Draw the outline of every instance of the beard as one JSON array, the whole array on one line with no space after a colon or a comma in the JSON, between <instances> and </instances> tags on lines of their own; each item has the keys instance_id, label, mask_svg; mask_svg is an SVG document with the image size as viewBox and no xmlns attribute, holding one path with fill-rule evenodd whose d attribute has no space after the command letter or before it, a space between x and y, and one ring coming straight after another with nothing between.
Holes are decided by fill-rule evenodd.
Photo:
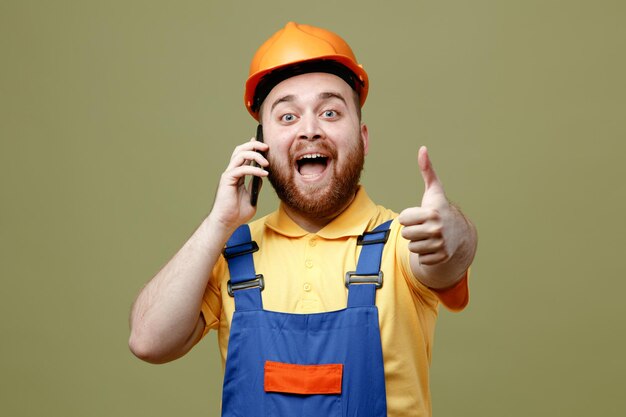
<instances>
[{"instance_id":1,"label":"beard","mask_svg":"<svg viewBox=\"0 0 626 417\"><path fill-rule=\"evenodd\" d=\"M322 150L332 157L333 165L325 169L332 169L329 180L323 184L308 184L302 187L296 186L294 168L296 164L293 155L299 150L307 147L307 145L297 146L289 155L287 163L282 163L273 158L270 151L268 155L270 167L268 178L281 201L290 208L312 219L324 219L334 217L340 213L353 199L357 191L364 164L364 146L362 140L356 139L354 144L347 152L347 156L344 161L338 161L336 149L323 141L316 145L316 148Z\"/></svg>"}]
</instances>

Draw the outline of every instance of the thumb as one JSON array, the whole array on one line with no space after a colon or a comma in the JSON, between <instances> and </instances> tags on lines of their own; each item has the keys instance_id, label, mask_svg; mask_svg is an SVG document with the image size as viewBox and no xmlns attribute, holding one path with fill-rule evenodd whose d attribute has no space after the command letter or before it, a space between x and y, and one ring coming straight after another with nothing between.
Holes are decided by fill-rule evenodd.
<instances>
[{"instance_id":1,"label":"thumb","mask_svg":"<svg viewBox=\"0 0 626 417\"><path fill-rule=\"evenodd\" d=\"M426 146L421 146L418 153L418 162L421 174L424 181L425 187L425 191L432 189L435 191L439 191L443 192L443 188L440 182L429 158L428 151Z\"/></svg>"},{"instance_id":2,"label":"thumb","mask_svg":"<svg viewBox=\"0 0 626 417\"><path fill-rule=\"evenodd\" d=\"M422 207L440 207L447 204L447 199L442 185L435 172L429 157L427 147L423 146L419 149L418 158L418 162L421 174L424 181L425 187L422 199Z\"/></svg>"}]
</instances>

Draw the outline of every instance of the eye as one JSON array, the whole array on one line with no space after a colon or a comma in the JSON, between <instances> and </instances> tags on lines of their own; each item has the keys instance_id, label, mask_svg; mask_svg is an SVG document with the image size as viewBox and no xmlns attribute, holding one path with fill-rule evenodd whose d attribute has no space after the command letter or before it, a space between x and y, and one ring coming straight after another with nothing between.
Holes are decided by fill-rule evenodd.
<instances>
[{"instance_id":1,"label":"eye","mask_svg":"<svg viewBox=\"0 0 626 417\"><path fill-rule=\"evenodd\" d=\"M333 110L328 110L324 111L323 114L322 114L324 118L336 118L338 115L337 111Z\"/></svg>"},{"instance_id":2,"label":"eye","mask_svg":"<svg viewBox=\"0 0 626 417\"><path fill-rule=\"evenodd\" d=\"M296 117L294 114L289 113L281 116L280 120L283 122L289 123L295 121Z\"/></svg>"}]
</instances>

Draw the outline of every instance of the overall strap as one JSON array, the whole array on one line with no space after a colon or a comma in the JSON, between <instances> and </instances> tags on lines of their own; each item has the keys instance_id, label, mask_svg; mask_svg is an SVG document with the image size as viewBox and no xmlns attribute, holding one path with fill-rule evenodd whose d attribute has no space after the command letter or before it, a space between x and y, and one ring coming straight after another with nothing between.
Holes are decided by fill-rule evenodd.
<instances>
[{"instance_id":1,"label":"overall strap","mask_svg":"<svg viewBox=\"0 0 626 417\"><path fill-rule=\"evenodd\" d=\"M230 280L227 282L229 295L234 297L235 305L235 310L259 310L263 308L262 304L261 291L264 287L263 275L255 273L254 263L252 254L259 250L257 243L251 239L250 228L245 224L236 229L228 241L224 250L223 254L227 262L230 274Z\"/></svg>"},{"instance_id":2,"label":"overall strap","mask_svg":"<svg viewBox=\"0 0 626 417\"><path fill-rule=\"evenodd\" d=\"M370 232L366 232L358 238L357 245L363 245L358 261L356 271L347 272L345 278L345 283L348 288L348 307L367 306L371 306L375 305L375 295L376 289L381 288L383 283L383 273L380 268L383 250L390 232L389 228L392 220L383 223Z\"/></svg>"}]
</instances>

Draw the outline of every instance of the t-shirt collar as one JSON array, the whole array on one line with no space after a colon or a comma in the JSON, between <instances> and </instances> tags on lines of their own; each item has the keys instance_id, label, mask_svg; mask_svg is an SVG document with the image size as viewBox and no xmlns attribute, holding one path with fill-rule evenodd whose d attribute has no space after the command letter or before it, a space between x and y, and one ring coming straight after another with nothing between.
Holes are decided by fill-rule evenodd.
<instances>
[{"instance_id":1,"label":"t-shirt collar","mask_svg":"<svg viewBox=\"0 0 626 417\"><path fill-rule=\"evenodd\" d=\"M376 213L376 206L367 194L363 187L359 186L356 196L349 206L338 216L322 229L317 232L317 235L326 239L336 239L344 237L355 236L361 235L366 229L370 220ZM283 203L281 203L279 209L273 213L269 215L266 221L266 226L278 233L288 237L301 237L310 234L292 220L285 211Z\"/></svg>"}]
</instances>

